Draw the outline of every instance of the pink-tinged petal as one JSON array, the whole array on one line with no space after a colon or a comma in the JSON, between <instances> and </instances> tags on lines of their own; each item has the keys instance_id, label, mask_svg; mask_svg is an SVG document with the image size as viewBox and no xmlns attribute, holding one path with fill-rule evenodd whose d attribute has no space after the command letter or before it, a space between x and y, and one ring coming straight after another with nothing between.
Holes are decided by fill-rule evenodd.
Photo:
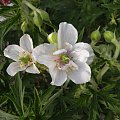
<instances>
[{"instance_id":1,"label":"pink-tinged petal","mask_svg":"<svg viewBox=\"0 0 120 120\"><path fill-rule=\"evenodd\" d=\"M58 48L60 49L64 48L65 43L70 43L68 44L74 45L77 41L78 37L78 33L76 29L72 24L68 24L67 22L62 22L61 24L60 22L58 33Z\"/></svg>"},{"instance_id":2,"label":"pink-tinged petal","mask_svg":"<svg viewBox=\"0 0 120 120\"><path fill-rule=\"evenodd\" d=\"M6 47L4 51L4 56L12 59L16 61L18 61L20 56L24 51L24 49L17 45L10 45Z\"/></svg>"},{"instance_id":3,"label":"pink-tinged petal","mask_svg":"<svg viewBox=\"0 0 120 120\"><path fill-rule=\"evenodd\" d=\"M81 62L80 64L79 62L78 69L72 71L68 73L68 76L74 83L79 84L85 83L89 81L90 81L91 75L91 70L89 66L88 65L88 64Z\"/></svg>"},{"instance_id":4,"label":"pink-tinged petal","mask_svg":"<svg viewBox=\"0 0 120 120\"><path fill-rule=\"evenodd\" d=\"M51 84L53 85L60 86L64 84L67 79L67 75L65 71L61 70L60 70L55 66L53 64L53 67L52 65L50 69L49 67L49 72L51 76L52 80Z\"/></svg>"},{"instance_id":5,"label":"pink-tinged petal","mask_svg":"<svg viewBox=\"0 0 120 120\"><path fill-rule=\"evenodd\" d=\"M21 67L19 62L14 62L10 64L7 69L7 72L10 76L14 76L17 72L22 71L26 69L26 67Z\"/></svg>"},{"instance_id":6,"label":"pink-tinged petal","mask_svg":"<svg viewBox=\"0 0 120 120\"><path fill-rule=\"evenodd\" d=\"M89 44L81 42L82 43L78 43L73 46L73 49L76 50L76 49L80 51L83 50L85 50L89 52L89 57L88 57L86 62L89 64L91 64L93 60L94 56L94 54L93 50Z\"/></svg>"},{"instance_id":7,"label":"pink-tinged petal","mask_svg":"<svg viewBox=\"0 0 120 120\"><path fill-rule=\"evenodd\" d=\"M36 66L35 65L35 64L30 65L32 66L27 67L26 72L35 74L39 74L40 72Z\"/></svg>"},{"instance_id":8,"label":"pink-tinged petal","mask_svg":"<svg viewBox=\"0 0 120 120\"><path fill-rule=\"evenodd\" d=\"M24 34L20 39L20 46L25 50L29 52L32 52L33 48L33 42L31 38L28 34Z\"/></svg>"}]
</instances>

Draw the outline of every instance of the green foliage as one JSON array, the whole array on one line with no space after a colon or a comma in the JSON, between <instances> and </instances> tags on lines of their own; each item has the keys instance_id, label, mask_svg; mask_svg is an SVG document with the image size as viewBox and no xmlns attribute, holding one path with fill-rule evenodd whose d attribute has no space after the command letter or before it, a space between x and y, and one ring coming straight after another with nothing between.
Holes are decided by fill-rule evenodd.
<instances>
[{"instance_id":1,"label":"green foliage","mask_svg":"<svg viewBox=\"0 0 120 120\"><path fill-rule=\"evenodd\" d=\"M0 5L0 16L4 16L7 20L0 22L0 92L0 120L66 120L120 120L120 53L120 0L65 0L62 1L60 0L12 0L13 6L6 6ZM93 62L90 67L91 67L92 73L91 81L88 83L80 85L75 85L74 83L70 82L60 87L57 87L50 85L51 79L46 69L42 69L40 75L32 75L27 73L21 72L14 77L10 77L6 72L6 69L10 62L8 59L3 56L3 51L5 47L9 44L18 44L20 36L24 33L30 34L33 39L34 45L36 46L42 43L48 42L48 35L52 32L56 32L58 28L59 23L63 21L69 22L74 25L77 29L79 33L78 42L85 42L90 43L95 53L95 57ZM96 30L100 26L99 30L100 34L99 41L92 42L91 37L91 33ZM114 33L115 42L110 42L106 41L104 34L105 31L109 31L110 33Z\"/></svg>"}]
</instances>

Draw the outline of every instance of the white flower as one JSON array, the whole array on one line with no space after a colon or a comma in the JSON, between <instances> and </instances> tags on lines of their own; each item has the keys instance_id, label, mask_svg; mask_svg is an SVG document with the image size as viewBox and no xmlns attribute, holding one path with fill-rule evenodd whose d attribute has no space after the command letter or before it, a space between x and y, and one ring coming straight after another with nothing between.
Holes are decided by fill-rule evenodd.
<instances>
[{"instance_id":1,"label":"white flower","mask_svg":"<svg viewBox=\"0 0 120 120\"><path fill-rule=\"evenodd\" d=\"M8 66L7 71L7 73L12 76L14 76L17 72L25 70L26 72L31 73L40 73L38 69L35 65L35 61L34 58L32 54L34 53L32 53L33 51L33 43L31 38L28 34L24 34L20 39L20 46L16 45L10 45L5 48L4 52L4 56L5 56L14 60L15 61L17 61L12 63Z\"/></svg>"},{"instance_id":2,"label":"white flower","mask_svg":"<svg viewBox=\"0 0 120 120\"><path fill-rule=\"evenodd\" d=\"M94 53L90 45L86 43L80 42L82 43L76 43L78 38L78 33L74 26L65 22L61 22L63 23L60 23L58 33L58 43L56 47L54 44L49 44L45 43L38 46L33 50L33 54L38 62L47 66L49 69L50 74L52 78L52 82L51 83L52 85L61 86L67 79L67 78L71 79L74 83L79 84L85 83L89 81L90 81L91 75L91 70L88 64L90 64L93 60Z\"/></svg>"},{"instance_id":3,"label":"white flower","mask_svg":"<svg viewBox=\"0 0 120 120\"><path fill-rule=\"evenodd\" d=\"M0 17L0 22L7 20L6 19L5 17L1 16Z\"/></svg>"}]
</instances>

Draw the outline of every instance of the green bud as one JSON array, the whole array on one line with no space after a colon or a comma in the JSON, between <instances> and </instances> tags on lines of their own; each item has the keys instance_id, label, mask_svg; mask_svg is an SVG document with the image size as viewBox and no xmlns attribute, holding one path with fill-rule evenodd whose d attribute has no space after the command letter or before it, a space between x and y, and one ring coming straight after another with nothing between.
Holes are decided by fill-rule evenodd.
<instances>
[{"instance_id":1,"label":"green bud","mask_svg":"<svg viewBox=\"0 0 120 120\"><path fill-rule=\"evenodd\" d=\"M115 18L115 16L112 12L111 17L111 19L110 24L112 25L114 25L112 24L117 25Z\"/></svg>"},{"instance_id":2,"label":"green bud","mask_svg":"<svg viewBox=\"0 0 120 120\"><path fill-rule=\"evenodd\" d=\"M50 22L49 14L45 11L41 9L37 9L39 10L40 17L41 15L42 20Z\"/></svg>"},{"instance_id":3,"label":"green bud","mask_svg":"<svg viewBox=\"0 0 120 120\"><path fill-rule=\"evenodd\" d=\"M107 40L105 41L109 43L113 41L114 37L114 33L110 31L105 31L104 34L104 39Z\"/></svg>"},{"instance_id":4,"label":"green bud","mask_svg":"<svg viewBox=\"0 0 120 120\"><path fill-rule=\"evenodd\" d=\"M54 32L48 35L48 41L53 44L57 44L58 38L58 34L55 32Z\"/></svg>"},{"instance_id":5,"label":"green bud","mask_svg":"<svg viewBox=\"0 0 120 120\"><path fill-rule=\"evenodd\" d=\"M42 25L42 20L39 14L35 11L32 13L34 14L33 21L36 26L40 29Z\"/></svg>"},{"instance_id":6,"label":"green bud","mask_svg":"<svg viewBox=\"0 0 120 120\"><path fill-rule=\"evenodd\" d=\"M98 26L98 29L92 32L91 35L91 40L95 42L99 41L101 39L101 35L99 31L100 26L99 28Z\"/></svg>"},{"instance_id":7,"label":"green bud","mask_svg":"<svg viewBox=\"0 0 120 120\"><path fill-rule=\"evenodd\" d=\"M24 21L21 25L21 29L23 32L24 33L27 31L28 25L26 21Z\"/></svg>"}]
</instances>

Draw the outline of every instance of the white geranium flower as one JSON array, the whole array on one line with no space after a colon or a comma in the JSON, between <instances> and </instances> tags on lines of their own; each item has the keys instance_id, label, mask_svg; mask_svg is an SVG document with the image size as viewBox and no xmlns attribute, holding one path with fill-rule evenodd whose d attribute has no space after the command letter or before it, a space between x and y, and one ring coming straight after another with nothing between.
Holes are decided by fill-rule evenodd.
<instances>
[{"instance_id":1,"label":"white geranium flower","mask_svg":"<svg viewBox=\"0 0 120 120\"><path fill-rule=\"evenodd\" d=\"M63 23L60 23L58 33L58 43L56 47L54 44L49 44L45 43L38 46L33 50L33 54L38 62L47 66L49 69L50 74L52 78L52 82L51 83L52 85L61 86L67 79L67 78L71 79L74 83L79 84L85 83L89 81L90 81L91 75L91 70L88 64L90 64L93 60L94 53L90 45L86 43L80 42L82 43L76 43L78 38L78 33L77 31L72 24L69 24L65 22L61 22Z\"/></svg>"},{"instance_id":2,"label":"white geranium flower","mask_svg":"<svg viewBox=\"0 0 120 120\"><path fill-rule=\"evenodd\" d=\"M0 17L0 22L7 20L6 19L5 17L1 16Z\"/></svg>"},{"instance_id":3,"label":"white geranium flower","mask_svg":"<svg viewBox=\"0 0 120 120\"><path fill-rule=\"evenodd\" d=\"M31 38L28 34L24 34L20 39L20 46L16 45L10 45L5 48L4 52L4 56L5 56L14 60L15 61L17 61L12 63L8 66L7 71L7 73L12 76L14 76L17 72L25 70L26 72L31 73L40 73L38 69L35 65L35 61L34 58L32 54L34 53L32 53L33 51L33 43Z\"/></svg>"}]
</instances>

